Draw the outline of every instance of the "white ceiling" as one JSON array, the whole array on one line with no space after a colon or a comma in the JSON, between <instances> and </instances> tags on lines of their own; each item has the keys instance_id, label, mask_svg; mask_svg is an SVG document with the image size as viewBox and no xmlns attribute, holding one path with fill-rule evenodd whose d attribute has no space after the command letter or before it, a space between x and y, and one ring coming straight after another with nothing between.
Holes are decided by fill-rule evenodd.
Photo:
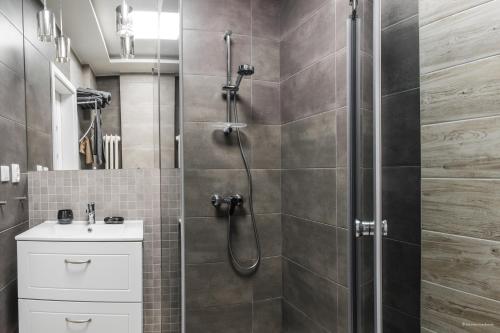
<instances>
[{"instance_id":1,"label":"white ceiling","mask_svg":"<svg viewBox=\"0 0 500 333\"><path fill-rule=\"evenodd\" d=\"M120 59L120 43L119 38L116 34L115 19L115 10L122 0L64 0L63 15L63 25L65 34L71 38L72 48L82 63L90 65L97 76L124 73L134 73L139 72L150 73L157 61L157 40L135 40L135 59ZM178 63L179 53L178 40L160 40L161 72L166 73L177 73L179 69ZM178 12L178 0L126 0L135 10L144 11L157 11L160 5L162 10L168 12ZM48 0L47 4L58 16L59 0Z\"/></svg>"}]
</instances>

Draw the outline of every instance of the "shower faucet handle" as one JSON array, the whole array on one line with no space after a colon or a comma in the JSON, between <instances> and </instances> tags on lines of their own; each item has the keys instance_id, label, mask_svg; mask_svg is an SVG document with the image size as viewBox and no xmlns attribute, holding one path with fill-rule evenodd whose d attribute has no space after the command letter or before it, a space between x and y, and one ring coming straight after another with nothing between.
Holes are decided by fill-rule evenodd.
<instances>
[{"instance_id":1,"label":"shower faucet handle","mask_svg":"<svg viewBox=\"0 0 500 333\"><path fill-rule=\"evenodd\" d=\"M213 194L211 198L211 202L214 207L220 207L222 205L223 201L223 197L218 194Z\"/></svg>"},{"instance_id":2,"label":"shower faucet handle","mask_svg":"<svg viewBox=\"0 0 500 333\"><path fill-rule=\"evenodd\" d=\"M236 194L224 197L218 194L213 194L211 198L211 204L215 207L219 207L225 204L229 205L230 207L234 209L234 207L239 206L243 203L243 196L239 194Z\"/></svg>"}]
</instances>

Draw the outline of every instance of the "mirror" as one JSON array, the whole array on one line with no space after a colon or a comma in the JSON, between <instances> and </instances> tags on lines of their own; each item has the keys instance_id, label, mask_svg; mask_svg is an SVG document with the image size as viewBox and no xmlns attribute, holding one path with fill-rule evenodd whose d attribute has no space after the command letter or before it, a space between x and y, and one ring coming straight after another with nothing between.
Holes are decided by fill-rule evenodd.
<instances>
[{"instance_id":1,"label":"mirror","mask_svg":"<svg viewBox=\"0 0 500 333\"><path fill-rule=\"evenodd\" d=\"M59 63L54 59L51 69L52 131L52 165L36 165L37 169L47 167L54 170L106 169L154 168L172 168L177 166L177 138L179 134L178 117L179 27L179 8L177 0L64 0L62 10L60 0L47 0L47 7L55 13L58 32L70 38L69 63Z\"/></svg>"}]
</instances>

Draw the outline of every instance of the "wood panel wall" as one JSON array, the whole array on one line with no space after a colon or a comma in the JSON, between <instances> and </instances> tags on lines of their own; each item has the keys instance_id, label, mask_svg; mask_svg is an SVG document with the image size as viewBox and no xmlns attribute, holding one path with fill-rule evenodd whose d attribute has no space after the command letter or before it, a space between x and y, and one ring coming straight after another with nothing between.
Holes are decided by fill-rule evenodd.
<instances>
[{"instance_id":1,"label":"wood panel wall","mask_svg":"<svg viewBox=\"0 0 500 333\"><path fill-rule=\"evenodd\" d=\"M500 326L500 83L500 0L453 1L420 0L421 141L422 163L422 262L421 319L423 332L499 332Z\"/></svg>"}]
</instances>

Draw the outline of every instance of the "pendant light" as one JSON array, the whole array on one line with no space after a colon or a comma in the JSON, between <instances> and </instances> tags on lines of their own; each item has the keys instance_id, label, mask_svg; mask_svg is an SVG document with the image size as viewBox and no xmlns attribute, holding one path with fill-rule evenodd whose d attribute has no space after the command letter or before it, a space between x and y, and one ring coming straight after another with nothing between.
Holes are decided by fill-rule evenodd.
<instances>
[{"instance_id":1,"label":"pendant light","mask_svg":"<svg viewBox=\"0 0 500 333\"><path fill-rule=\"evenodd\" d=\"M69 54L70 54L71 47L70 45L71 43L70 38L64 35L63 26L63 22L62 17L63 13L62 6L62 0L60 0L60 36L59 36L55 38L56 50L56 61L60 63L65 63L69 62L70 58Z\"/></svg>"},{"instance_id":2,"label":"pendant light","mask_svg":"<svg viewBox=\"0 0 500 333\"><path fill-rule=\"evenodd\" d=\"M133 35L133 8L127 4L125 0L123 0L121 5L116 7L116 31L119 37L129 36Z\"/></svg>"},{"instance_id":3,"label":"pendant light","mask_svg":"<svg viewBox=\"0 0 500 333\"><path fill-rule=\"evenodd\" d=\"M126 35L128 36L124 36L120 37L121 41L121 57L124 59L129 59L134 58L135 54L134 45L134 36L132 35Z\"/></svg>"},{"instance_id":4,"label":"pendant light","mask_svg":"<svg viewBox=\"0 0 500 333\"><path fill-rule=\"evenodd\" d=\"M56 34L56 22L54 14L49 10L47 8L46 4L46 0L43 0L43 9L37 13L37 25L38 39L43 42L52 42Z\"/></svg>"}]
</instances>

